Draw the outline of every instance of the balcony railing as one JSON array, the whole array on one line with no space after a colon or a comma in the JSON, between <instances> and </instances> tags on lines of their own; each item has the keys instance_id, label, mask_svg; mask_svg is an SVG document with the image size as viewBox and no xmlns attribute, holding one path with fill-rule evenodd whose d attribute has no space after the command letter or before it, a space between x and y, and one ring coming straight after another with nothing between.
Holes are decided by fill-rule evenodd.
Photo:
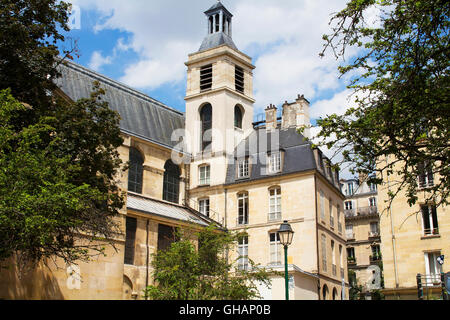
<instances>
[{"instance_id":1,"label":"balcony railing","mask_svg":"<svg viewBox=\"0 0 450 320\"><path fill-rule=\"evenodd\" d=\"M379 231L369 231L368 234L369 238L375 238L380 237L380 235Z\"/></svg>"},{"instance_id":2,"label":"balcony railing","mask_svg":"<svg viewBox=\"0 0 450 320\"><path fill-rule=\"evenodd\" d=\"M370 258L370 263L373 263L380 262L382 259L381 255L371 255Z\"/></svg>"},{"instance_id":3,"label":"balcony railing","mask_svg":"<svg viewBox=\"0 0 450 320\"><path fill-rule=\"evenodd\" d=\"M346 235L346 239L349 240L354 240L355 238L355 234L352 232L353 233L347 232Z\"/></svg>"},{"instance_id":4,"label":"balcony railing","mask_svg":"<svg viewBox=\"0 0 450 320\"><path fill-rule=\"evenodd\" d=\"M348 265L356 265L356 258L354 257L348 257L347 262L348 260Z\"/></svg>"},{"instance_id":5,"label":"balcony railing","mask_svg":"<svg viewBox=\"0 0 450 320\"><path fill-rule=\"evenodd\" d=\"M434 228L432 229L424 229L424 236L439 235L439 228Z\"/></svg>"},{"instance_id":6,"label":"balcony railing","mask_svg":"<svg viewBox=\"0 0 450 320\"><path fill-rule=\"evenodd\" d=\"M345 210L344 211L345 217L349 217L364 216L374 215L378 213L378 209L377 206L368 206L366 207L362 207Z\"/></svg>"},{"instance_id":7,"label":"balcony railing","mask_svg":"<svg viewBox=\"0 0 450 320\"><path fill-rule=\"evenodd\" d=\"M238 217L237 220L237 226L247 225L249 224L249 220L248 217Z\"/></svg>"}]
</instances>

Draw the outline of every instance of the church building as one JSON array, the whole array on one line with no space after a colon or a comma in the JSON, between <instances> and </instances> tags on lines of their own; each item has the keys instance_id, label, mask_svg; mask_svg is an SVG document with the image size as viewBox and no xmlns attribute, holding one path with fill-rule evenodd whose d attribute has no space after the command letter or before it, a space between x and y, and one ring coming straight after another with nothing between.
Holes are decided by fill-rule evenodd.
<instances>
[{"instance_id":1,"label":"church building","mask_svg":"<svg viewBox=\"0 0 450 320\"><path fill-rule=\"evenodd\" d=\"M335 300L348 299L348 286L344 207L345 196L340 191L339 174L321 150L311 147L308 128L301 133L301 128L310 124L310 102L302 95L294 92L295 100L282 103L282 118L277 118L277 107L268 101L264 121L254 122L253 69L252 58L239 50L233 41L233 16L219 0L206 13L207 33L198 51L187 56L186 112L182 113L140 92L72 62L61 67L62 76L59 80L60 95L74 101L89 96L94 80L106 91L104 100L121 115L121 131L125 142L118 150L123 161L129 163L129 170L118 177L122 189L127 192L126 205L121 211L124 237L116 240L118 252L111 250L97 261L71 266L49 269L44 266L20 278L14 268L0 273L0 282L8 284L0 286L0 299L143 299L143 289L152 282L151 254L168 247L175 240L174 229L195 225L199 229L215 222L227 230L248 232L231 255L236 262L236 268L249 269L249 259L265 268L284 272L283 249L277 232L283 221L288 221L295 233L288 253L289 287L291 300ZM260 293L263 299L284 300L284 277L273 276L271 289L261 286Z\"/></svg>"}]
</instances>

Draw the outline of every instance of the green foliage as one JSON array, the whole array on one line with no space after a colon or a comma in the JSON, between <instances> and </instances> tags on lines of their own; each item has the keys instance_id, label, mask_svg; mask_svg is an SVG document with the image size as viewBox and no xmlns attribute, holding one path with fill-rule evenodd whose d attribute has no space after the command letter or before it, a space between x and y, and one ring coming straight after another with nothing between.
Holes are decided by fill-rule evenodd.
<instances>
[{"instance_id":1,"label":"green foliage","mask_svg":"<svg viewBox=\"0 0 450 320\"><path fill-rule=\"evenodd\" d=\"M57 45L65 40L60 30L69 31L67 26L69 5L65 2L53 0L1 0L0 5L0 263L14 255L20 267L58 257L71 264L79 260L89 260L93 255L104 254L106 244L113 244L112 240L120 231L115 218L123 204L123 196L119 191L116 179L122 163L116 149L122 145L119 126L119 115L111 110L102 99L104 92L97 83L93 83L93 92L90 98L71 103L59 98L54 80L60 75L58 66L76 50L64 51L61 58Z\"/></svg>"},{"instance_id":2,"label":"green foliage","mask_svg":"<svg viewBox=\"0 0 450 320\"><path fill-rule=\"evenodd\" d=\"M270 281L269 276L277 274L260 268L250 260L251 270L235 270L235 261L229 261L229 252L235 248L238 239L243 234L235 234L218 230L212 225L192 235L188 231L180 236L180 241L172 243L171 248L165 251L160 251L153 255L152 265L154 269L153 276L155 284L148 287L145 291L145 295L155 300L246 300L259 298L259 293L256 285L261 282L270 288ZM198 239L198 250L194 244L194 239Z\"/></svg>"},{"instance_id":3,"label":"green foliage","mask_svg":"<svg viewBox=\"0 0 450 320\"><path fill-rule=\"evenodd\" d=\"M67 10L69 6L66 2L51 0L1 0L0 5L0 89L10 88L13 96L21 102L25 102L37 108L42 107L44 102L48 102L47 90L51 90L55 88L53 81L59 74L54 64L60 63L62 59L58 58L59 52L57 44L65 40L59 30L69 31L67 24L68 18ZM69 51L63 53L64 57L71 56Z\"/></svg>"},{"instance_id":4,"label":"green foliage","mask_svg":"<svg viewBox=\"0 0 450 320\"><path fill-rule=\"evenodd\" d=\"M118 227L113 219L124 202L113 179L121 163L115 150L121 143L118 128L118 116L104 105L99 104L96 97L75 103L60 103L53 106L55 116L40 117L38 122L19 128L13 123L29 108L20 103L12 97L9 90L0 90L0 262L16 254L20 257L19 263L37 262L47 257L59 257L70 263L79 260L88 260L90 256L103 253L105 242L100 244L95 241L101 238L110 239L119 232Z\"/></svg>"},{"instance_id":5,"label":"green foliage","mask_svg":"<svg viewBox=\"0 0 450 320\"><path fill-rule=\"evenodd\" d=\"M354 173L359 172L367 173L378 172L377 177L368 181L380 184L389 175L398 175L397 179L390 178L391 200L401 191L405 191L410 205L417 203L419 165L426 161L431 164L435 178L434 185L428 189L428 200L433 201L439 206L448 204L450 176L450 160L449 73L450 69L449 48L449 26L450 2L441 0L417 1L413 0L351 0L346 8L334 15L331 21L332 34L324 36L325 45L321 56L330 48L337 58L344 58L349 48L358 49L359 54L340 67L340 72L351 79L348 88L353 90L357 99L357 107L349 109L343 116L331 115L319 120L317 124L321 129L317 145L332 147L343 154L343 163L354 164ZM368 24L366 19L372 9L377 9L379 13L379 24Z\"/></svg>"}]
</instances>

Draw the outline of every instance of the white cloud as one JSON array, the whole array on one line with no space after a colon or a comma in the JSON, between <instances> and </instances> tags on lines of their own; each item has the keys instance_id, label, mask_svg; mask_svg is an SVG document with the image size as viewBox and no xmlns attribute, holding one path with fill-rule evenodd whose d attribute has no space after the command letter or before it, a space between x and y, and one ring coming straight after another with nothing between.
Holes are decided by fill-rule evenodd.
<instances>
[{"instance_id":1,"label":"white cloud","mask_svg":"<svg viewBox=\"0 0 450 320\"><path fill-rule=\"evenodd\" d=\"M229 0L222 3L234 14L233 27L233 37L238 48L244 52L251 48L258 48L253 54L257 57L254 62L257 68L254 72L256 107L261 109L271 102L277 104L293 99L301 92L309 99L318 98L323 90L336 90L339 85L336 61L331 56L321 60L318 55L323 46L322 35L331 32L328 23L332 13L341 9L346 5L346 0L333 1L323 0L288 0L275 2L271 0ZM84 10L97 10L102 16L95 28L96 31L113 29L130 33L130 38L117 41L116 49L121 50L131 49L138 54L140 60L123 66L124 76L119 80L139 89L154 89L166 83L178 83L184 85L186 69L184 64L188 54L197 51L206 33L206 20L203 12L214 4L213 0L188 1L170 0L154 0L150 1L136 0L123 1L117 0L72 0Z\"/></svg>"},{"instance_id":2,"label":"white cloud","mask_svg":"<svg viewBox=\"0 0 450 320\"><path fill-rule=\"evenodd\" d=\"M101 68L105 65L111 64L112 62L112 57L110 56L104 57L101 53L100 51L94 51L91 57L88 67L96 71L100 71Z\"/></svg>"}]
</instances>

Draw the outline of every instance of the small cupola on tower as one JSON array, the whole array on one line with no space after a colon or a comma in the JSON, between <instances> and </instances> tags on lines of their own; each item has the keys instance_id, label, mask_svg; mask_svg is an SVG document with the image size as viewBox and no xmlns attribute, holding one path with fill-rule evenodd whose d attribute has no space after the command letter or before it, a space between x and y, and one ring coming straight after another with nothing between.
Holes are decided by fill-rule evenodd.
<instances>
[{"instance_id":1,"label":"small cupola on tower","mask_svg":"<svg viewBox=\"0 0 450 320\"><path fill-rule=\"evenodd\" d=\"M207 20L207 35L204 40L201 46L199 51L207 50L225 44L231 47L236 50L238 50L234 43L232 39L232 20L233 16L225 7L219 0L216 4L214 4L211 8L204 12L206 16Z\"/></svg>"}]
</instances>

